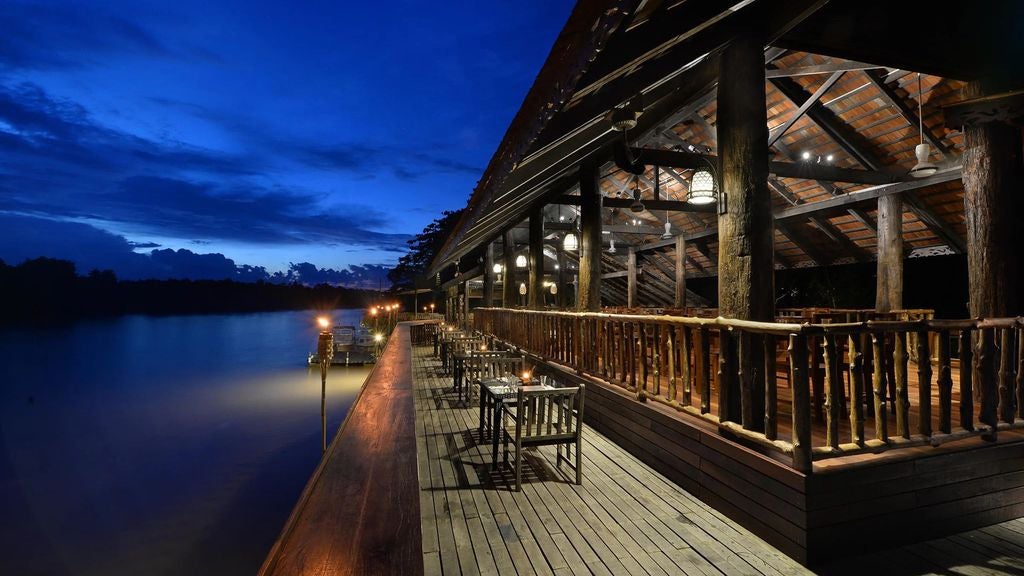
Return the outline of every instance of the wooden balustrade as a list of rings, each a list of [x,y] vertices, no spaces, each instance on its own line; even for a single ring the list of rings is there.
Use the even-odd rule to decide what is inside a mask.
[[[1000,427],[1024,426],[1024,319],[934,320],[922,313],[891,320],[820,323],[767,323],[728,319],[639,314],[584,313],[478,308],[474,315],[475,328],[555,363],[628,390],[640,401],[655,401],[717,424],[724,433],[791,456],[794,468],[809,472],[812,460],[950,441],[974,435],[992,439]],[[865,433],[867,420],[874,420],[872,438]],[[953,423],[955,403],[960,402],[957,426]]]

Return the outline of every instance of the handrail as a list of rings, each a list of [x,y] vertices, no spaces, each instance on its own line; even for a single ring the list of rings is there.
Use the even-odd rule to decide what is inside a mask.
[[[724,432],[792,457],[794,468],[810,473],[812,460],[950,441],[972,436],[993,437],[1000,428],[1024,425],[1024,317],[935,321],[928,310],[898,311],[899,319],[825,323],[762,322],[725,318],[488,308],[474,310],[474,327],[542,357],[634,392],[638,401],[653,400],[714,423]],[[958,350],[959,427],[953,427],[954,347]],[[779,407],[789,402],[792,425],[778,422]],[[841,311],[830,315],[815,309],[819,317],[853,314],[870,317],[865,311]],[[868,438],[864,423],[874,419],[874,438]],[[975,385],[982,402],[974,407]],[[932,385],[938,388],[938,402],[932,399]],[[916,385],[918,393],[912,399],[909,392]],[[890,415],[895,417],[895,427],[890,431]]]

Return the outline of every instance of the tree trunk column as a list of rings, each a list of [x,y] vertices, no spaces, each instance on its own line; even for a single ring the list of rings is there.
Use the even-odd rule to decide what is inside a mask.
[[[903,205],[901,196],[893,194],[879,197],[877,204],[877,252],[876,312],[884,312],[902,309],[903,277],[903,249],[902,226]]]
[[[674,306],[677,308],[685,308],[686,304],[685,258],[685,239],[680,231],[675,240],[675,283]]]
[[[495,274],[493,270],[494,264],[494,242],[487,243],[484,260],[483,281],[483,307],[493,307]]]
[[[528,308],[538,310],[544,307],[543,287],[544,273],[544,254],[543,250],[544,230],[543,212],[540,207],[529,216],[529,275],[528,298]]]
[[[719,200],[719,252],[718,272],[719,314],[724,317],[749,320],[770,321],[774,320],[774,224],[768,180],[768,157],[763,35],[752,27],[735,38],[725,47],[720,58],[717,119],[722,196]],[[720,411],[724,420],[741,423],[746,429],[763,430],[763,404],[765,379],[762,347],[750,345],[750,338],[737,342],[737,335],[722,330],[722,338],[730,338],[733,342],[721,342],[722,350],[738,350],[736,366],[722,366],[738,373],[724,375],[723,381],[729,388],[725,397],[730,400]]]
[[[627,255],[627,307],[630,308],[637,306],[637,260],[636,253],[633,247],[629,247]]]
[[[556,300],[558,308],[565,309],[568,305],[568,292],[566,283],[566,279],[568,275],[567,266],[567,260],[565,255],[565,251],[560,245],[557,250],[557,296]]]
[[[1024,274],[1020,243],[1024,238],[1020,231],[1024,210],[1021,189],[1022,182],[1021,133],[1019,129],[997,122],[965,127],[965,150],[963,156],[963,176],[970,302],[969,307],[971,317],[1004,317],[1022,314],[1022,295]],[[965,92],[968,99],[993,93],[979,82],[970,82]]]
[[[515,246],[512,237],[512,232],[509,231],[504,234],[503,243],[503,275],[502,298],[502,307],[511,308],[515,306],[518,292],[515,280]]]
[[[718,137],[720,150],[722,190],[725,196],[724,213],[719,216],[719,309],[722,316],[741,319],[772,321],[774,316],[774,227],[768,183],[768,160],[763,43],[762,37],[751,29],[725,47],[720,62],[721,73],[718,92]]]
[[[602,196],[599,185],[600,172],[599,167],[591,165],[580,166],[581,217],[579,250],[580,250],[578,283],[577,290],[577,311],[599,311],[601,304],[600,294],[601,284],[601,259],[602,223],[601,219],[602,203]]]

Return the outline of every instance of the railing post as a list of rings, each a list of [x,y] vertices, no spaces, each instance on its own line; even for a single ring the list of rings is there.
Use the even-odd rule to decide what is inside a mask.
[[[839,449],[839,422],[841,418],[841,406],[840,397],[843,393],[835,366],[837,355],[835,336],[831,334],[824,334],[823,339],[823,355],[826,385],[825,396],[826,434],[826,444],[835,451]]]
[[[979,352],[976,357],[981,390],[981,404],[979,418],[980,422],[991,427],[990,431],[982,437],[988,440],[995,440],[997,433],[997,405],[998,401],[995,369],[994,328],[983,328],[980,333],[979,344]]]
[[[701,370],[699,379],[701,400],[701,413],[705,414],[710,412],[711,383],[711,365],[710,342],[710,334],[708,330],[705,326],[701,326],[698,331],[700,343],[700,356],[699,361]]]
[[[1015,396],[1014,392],[1013,333],[1011,328],[1000,329],[1001,337],[999,375],[999,407],[1000,417],[1003,422],[1013,423],[1015,410],[1014,403]]]
[[[906,349],[906,333],[901,331],[894,332],[895,340],[895,349],[893,358],[896,392],[896,419],[897,435],[901,436],[906,439],[910,439],[909,418],[909,400],[907,384],[907,375],[908,359]]]
[[[974,370],[972,338],[971,330],[965,329],[960,332],[960,426],[966,430],[974,430],[973,420],[974,416],[974,407],[973,378]]]
[[[917,347],[916,351],[918,366],[919,408],[919,433],[926,436],[931,436],[932,432],[931,425],[931,394],[932,378],[931,359],[929,343],[929,333],[925,330],[919,330],[917,334]]]
[[[860,334],[850,334],[848,340],[850,363],[850,409],[851,441],[859,446],[864,446],[864,356],[861,347]]]
[[[792,385],[793,467],[802,472],[810,474],[813,470],[811,443],[811,410],[809,394],[809,388],[807,348],[806,336],[802,334],[795,334],[790,336],[789,345],[789,356],[791,373],[790,380]]]
[[[777,404],[776,349],[776,336],[769,334],[764,334],[763,340],[765,388],[764,405],[764,431],[766,438],[774,441],[777,437],[777,414],[778,408]]]
[[[886,358],[885,333],[871,333],[873,355],[874,373],[873,381],[874,389],[874,409],[876,430],[875,434],[877,439],[884,442],[888,442],[888,413],[886,403],[887,386],[886,381]]]
[[[939,426],[940,432],[947,434],[951,433],[952,409],[952,385],[949,332],[944,330],[939,332],[938,345],[938,374],[937,383],[939,391]]]

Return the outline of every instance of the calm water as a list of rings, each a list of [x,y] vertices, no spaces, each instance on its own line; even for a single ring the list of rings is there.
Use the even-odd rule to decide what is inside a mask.
[[[0,574],[255,574],[320,457],[320,371],[305,368],[306,353],[313,349],[316,332],[311,312],[285,312],[241,315],[169,317],[127,317],[42,329],[0,329]],[[328,378],[329,437],[337,429],[370,368],[335,367]],[[358,324],[361,310],[336,312],[335,318]]]

